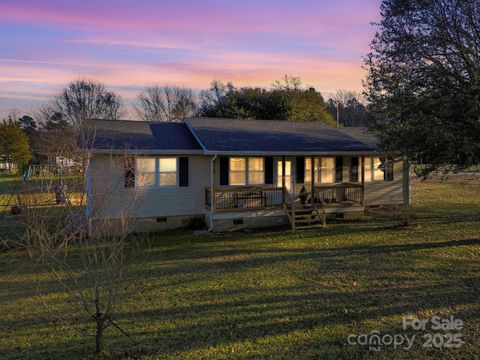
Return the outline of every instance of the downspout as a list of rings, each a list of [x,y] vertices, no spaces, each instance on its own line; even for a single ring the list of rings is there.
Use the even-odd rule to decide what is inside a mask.
[[[91,190],[91,165],[90,156],[88,156],[86,166],[86,179],[85,186],[86,198],[85,215],[87,226],[87,234],[91,236],[92,228],[92,202],[91,195],[92,197]]]
[[[213,220],[214,208],[215,194],[214,190],[215,172],[215,162],[218,157],[216,153],[212,158],[211,160],[210,171],[210,228],[209,226],[208,232],[212,232],[213,230]]]

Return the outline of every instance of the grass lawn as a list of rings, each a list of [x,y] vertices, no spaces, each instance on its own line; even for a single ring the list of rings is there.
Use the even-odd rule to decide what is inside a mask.
[[[455,177],[445,183],[434,180],[413,183],[413,195],[416,218],[410,227],[395,227],[394,211],[373,210],[365,221],[329,224],[328,228],[294,232],[287,231],[242,233],[223,235],[194,235],[186,231],[150,236],[150,245],[144,249],[128,272],[131,280],[126,290],[127,295],[113,318],[136,340],[135,345],[112,326],[106,330],[107,357],[118,358],[172,359],[329,358],[444,358],[478,359],[480,355],[480,180]],[[40,273],[19,253],[7,253],[0,257],[0,359],[78,359],[89,357],[94,347],[93,324],[84,325],[85,316],[65,303],[66,295],[48,273]],[[461,333],[465,342],[460,349],[423,349],[423,333],[439,331],[402,331],[402,318],[406,314],[423,318],[455,316],[465,322]],[[385,346],[379,352],[369,351],[367,346],[347,345],[348,334],[368,334],[375,329],[382,334],[404,334],[417,336],[410,351]],[[76,319],[70,326],[56,320],[54,312],[69,312]],[[48,312],[34,290],[38,284],[45,292],[44,300],[55,311]]]
[[[17,197],[10,197],[14,187],[19,187],[22,192],[22,202],[26,204],[30,202],[38,203],[39,202],[53,204],[55,201],[54,186],[59,183],[59,177],[56,176],[30,177],[27,183],[22,183],[22,176],[19,174],[4,173],[0,175],[0,211],[9,211],[10,207],[5,208],[3,205],[13,205],[18,204]],[[82,196],[83,188],[82,178],[77,176],[65,176],[61,178],[67,186],[70,194],[71,201],[76,205],[79,201],[78,199]]]

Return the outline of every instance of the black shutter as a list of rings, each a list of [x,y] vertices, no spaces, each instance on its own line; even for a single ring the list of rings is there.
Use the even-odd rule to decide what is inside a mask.
[[[305,158],[303,157],[297,157],[296,160],[296,182],[300,184],[304,183],[305,167]]]
[[[357,157],[353,157],[351,158],[350,175],[350,182],[358,182],[359,178],[359,158]]]
[[[229,185],[229,158],[227,157],[220,157],[220,185]]]
[[[273,157],[265,157],[265,184],[273,184],[273,170],[274,170],[273,166],[274,162],[273,161]]]
[[[181,187],[185,187],[189,186],[189,158],[187,157],[180,157],[179,160],[179,186]]]
[[[342,181],[343,183],[343,157],[339,156],[340,157],[336,157],[335,162],[335,182],[341,183]]]
[[[127,156],[124,160],[124,187],[127,188],[134,188],[135,186],[135,157],[131,156]]]

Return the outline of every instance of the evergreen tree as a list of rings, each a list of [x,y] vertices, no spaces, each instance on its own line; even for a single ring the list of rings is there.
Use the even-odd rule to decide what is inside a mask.
[[[20,169],[30,161],[31,157],[31,153],[28,138],[24,132],[23,132],[18,123],[11,121],[5,121],[0,124],[0,154],[7,163],[14,164]]]

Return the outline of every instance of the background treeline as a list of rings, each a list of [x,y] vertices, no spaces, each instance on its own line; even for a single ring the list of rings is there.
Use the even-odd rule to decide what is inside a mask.
[[[236,87],[234,84],[213,80],[209,89],[196,94],[191,88],[166,85],[154,85],[145,87],[138,92],[133,107],[133,114],[129,112],[122,98],[103,84],[89,79],[80,79],[72,82],[50,99],[40,108],[27,115],[22,115],[14,110],[4,119],[0,127],[0,162],[19,169],[28,162],[42,163],[53,161],[56,157],[74,153],[77,135],[83,119],[106,119],[115,120],[131,117],[153,122],[168,121],[180,121],[184,118],[198,116],[224,118],[272,119],[290,121],[320,121],[336,127],[338,115],[340,126],[366,126],[371,119],[371,115],[362,101],[361,95],[353,91],[339,90],[326,101],[320,92],[313,87],[303,85],[300,78],[285,75],[282,79],[274,82],[270,88],[254,87]]]

